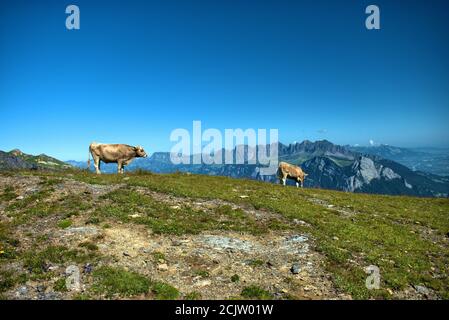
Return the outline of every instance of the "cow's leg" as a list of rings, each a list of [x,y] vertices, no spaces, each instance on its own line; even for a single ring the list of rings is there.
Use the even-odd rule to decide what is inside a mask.
[[[94,156],[94,165],[96,172],[96,174],[101,174],[100,167],[100,158],[98,156]]]
[[[122,173],[123,163],[122,161],[118,161],[117,164],[117,170],[118,174],[121,174]]]
[[[282,183],[285,187],[286,184],[287,176],[284,175],[282,178]]]
[[[301,180],[301,188],[303,188],[303,182],[305,181]]]
[[[299,188],[299,182],[296,182],[296,187]]]

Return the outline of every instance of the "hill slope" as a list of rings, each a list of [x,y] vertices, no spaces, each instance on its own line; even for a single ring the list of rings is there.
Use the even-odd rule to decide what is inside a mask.
[[[69,164],[52,157],[42,154],[36,156],[23,153],[23,152],[17,149],[15,149],[9,152],[0,151],[0,170],[18,170],[22,169],[41,170],[61,170],[73,167]]]
[[[0,288],[7,299],[116,298],[174,299],[261,298],[286,299],[410,298],[424,299],[449,298],[448,262],[449,200],[445,199],[382,196],[313,189],[299,189],[242,179],[186,174],[137,174],[97,176],[86,172],[34,172],[0,174],[0,275]],[[368,290],[365,285],[366,277],[365,267],[376,265],[380,271],[380,289]],[[66,287],[67,270],[80,270],[80,288]]]

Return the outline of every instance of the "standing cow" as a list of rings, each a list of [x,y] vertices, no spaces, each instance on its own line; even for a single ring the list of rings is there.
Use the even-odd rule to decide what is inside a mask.
[[[289,164],[285,162],[281,162],[279,163],[278,172],[278,176],[280,183],[282,183],[285,187],[286,183],[286,180],[289,179],[293,180],[296,182],[296,186],[299,187],[299,184],[303,187],[304,180],[307,175],[307,174],[303,172],[301,168],[297,166]]]
[[[100,168],[100,161],[103,161],[105,163],[117,163],[117,167],[118,173],[124,173],[124,166],[128,165],[134,158],[143,157],[147,157],[147,154],[141,146],[137,146],[135,147],[124,144],[101,144],[93,142],[89,147],[89,152],[92,156],[97,175],[101,173]],[[90,167],[90,155],[88,161],[88,170]]]

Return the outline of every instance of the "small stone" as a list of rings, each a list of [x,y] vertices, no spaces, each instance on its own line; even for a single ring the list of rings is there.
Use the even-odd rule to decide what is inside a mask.
[[[86,273],[90,274],[93,270],[93,266],[89,263],[88,263],[86,264],[85,264],[83,268],[83,272]]]
[[[338,241],[339,239],[339,238],[335,236],[332,238],[334,241]]]
[[[45,292],[46,288],[46,286],[42,285],[38,285],[36,288],[36,290],[40,293]]]
[[[204,280],[200,281],[194,284],[196,285],[194,286],[203,287],[211,285],[211,281],[209,280]]]
[[[424,286],[419,285],[415,285],[414,287],[417,292],[424,295],[428,295],[430,293],[428,288]]]
[[[389,288],[386,289],[389,294],[392,295],[393,295],[393,291]]]
[[[23,200],[24,198],[24,196],[20,196],[16,197],[16,200]]]
[[[23,286],[19,287],[16,293],[16,296],[20,297],[21,296],[26,296],[28,294],[28,290],[26,286]]]
[[[56,265],[52,266],[54,265],[50,265],[48,268],[49,271],[53,271],[59,269],[59,266]]]
[[[245,195],[241,195],[238,197],[243,198],[249,198],[249,196]]]
[[[52,266],[52,265],[48,263],[44,263],[42,266],[42,269],[46,272],[50,271]]]
[[[138,214],[131,214],[133,215],[129,215],[129,217],[133,218],[137,218],[141,216]]]
[[[167,271],[168,269],[168,265],[164,263],[165,264],[159,264],[157,267],[158,270],[161,271]]]
[[[293,264],[290,270],[293,274],[299,274],[301,270],[300,265],[298,263],[294,263],[296,264]]]

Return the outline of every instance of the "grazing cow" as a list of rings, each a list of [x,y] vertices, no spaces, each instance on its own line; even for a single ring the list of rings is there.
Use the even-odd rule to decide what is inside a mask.
[[[93,142],[89,147],[89,152],[92,156],[97,175],[101,173],[100,168],[100,161],[103,161],[105,163],[117,163],[118,167],[117,166],[118,173],[124,173],[124,166],[128,165],[134,158],[141,157],[148,157],[144,150],[140,145],[135,147],[124,144],[101,144]],[[90,155],[88,161],[88,168],[90,168]]]
[[[309,175],[305,173],[304,173],[300,167],[286,163],[287,162],[280,162],[279,164],[278,171],[278,175],[280,183],[282,183],[285,187],[286,183],[287,178],[288,179],[295,180],[297,188],[298,187],[300,182],[302,188],[304,182],[305,176]]]

